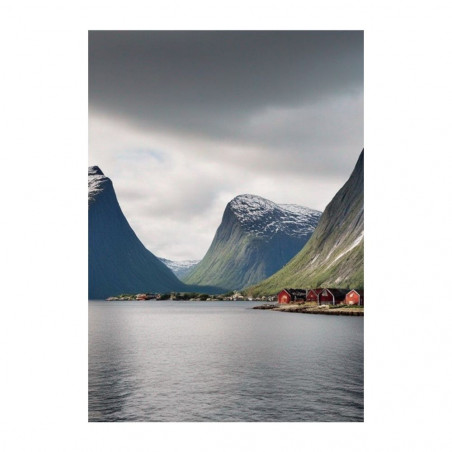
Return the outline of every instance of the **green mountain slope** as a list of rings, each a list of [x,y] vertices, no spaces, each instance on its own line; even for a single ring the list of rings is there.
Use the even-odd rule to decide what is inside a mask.
[[[272,294],[276,293],[285,287],[312,288],[326,286],[341,288],[363,288],[364,284],[364,193],[363,189],[364,175],[364,149],[349,179],[330,202],[321,217],[317,227],[305,247],[286,265],[279,271],[257,285],[248,289],[247,293],[254,296]]]
[[[228,290],[241,289],[264,279],[277,271],[293,257],[306,243],[312,234],[322,213],[301,206],[291,205],[279,205],[255,195],[240,195],[233,199],[226,207],[221,224],[207,253],[198,265],[183,279],[185,283],[218,286]]]

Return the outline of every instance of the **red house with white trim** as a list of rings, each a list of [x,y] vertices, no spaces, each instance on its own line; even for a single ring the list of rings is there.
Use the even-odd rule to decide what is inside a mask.
[[[344,301],[346,296],[347,290],[337,289],[327,289],[325,288],[319,293],[318,304],[330,304],[335,305]]]
[[[317,302],[319,301],[318,297],[320,292],[322,292],[322,289],[320,288],[316,288],[318,289],[312,289],[308,290],[306,297],[306,301],[313,301]]]
[[[355,290],[353,289],[346,294],[345,300],[345,304],[350,305],[364,305],[364,291],[362,290]]]

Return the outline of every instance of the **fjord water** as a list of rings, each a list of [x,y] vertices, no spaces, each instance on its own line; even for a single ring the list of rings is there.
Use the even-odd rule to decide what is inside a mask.
[[[363,421],[363,317],[333,316],[277,312],[251,309],[257,302],[212,302],[152,301],[111,302],[89,301],[89,421],[336,421],[340,422]]]

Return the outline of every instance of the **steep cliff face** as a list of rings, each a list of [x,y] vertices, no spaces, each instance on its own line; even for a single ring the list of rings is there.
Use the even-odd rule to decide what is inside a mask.
[[[89,240],[88,248],[89,260],[89,299],[104,299],[109,296],[125,293],[178,291],[185,291],[186,287],[160,260],[144,247],[128,223],[120,208],[111,180],[103,174],[99,167],[93,166],[88,169]]]
[[[328,286],[340,288],[363,288],[364,283],[364,151],[363,150],[349,179],[330,202],[322,215],[315,231],[306,246],[282,269],[266,280],[254,287],[250,288],[248,292],[255,295],[274,293],[286,287],[312,288],[322,286]]]
[[[216,233],[208,252],[198,265],[184,278],[185,282],[192,284],[204,284],[220,286],[229,290],[239,289],[262,280],[277,271],[286,263],[305,245],[315,228],[321,213],[317,211],[296,205],[278,205],[266,199],[253,195],[240,195],[227,204],[222,221]]]

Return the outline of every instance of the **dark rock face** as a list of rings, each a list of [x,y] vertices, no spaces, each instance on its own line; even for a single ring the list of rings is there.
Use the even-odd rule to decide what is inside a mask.
[[[200,263],[184,278],[185,282],[192,284],[206,284],[224,287],[229,290],[242,288],[266,278],[277,271],[289,261],[308,241],[316,226],[321,213],[317,211],[299,206],[291,205],[279,205],[260,197],[252,195],[240,195],[232,200],[226,207],[221,224],[207,253]]]
[[[187,288],[157,257],[144,247],[130,226],[122,212],[116,197],[111,180],[103,174],[99,167],[93,166],[88,169],[88,177],[89,241],[88,245],[89,259],[89,299],[102,299],[123,293],[156,292],[183,291]]]
[[[88,176],[92,176],[99,175],[103,176],[104,174],[98,166],[93,166],[88,168]]]
[[[364,151],[363,149],[349,179],[329,203],[321,217],[316,229],[306,246],[280,271],[249,291],[254,294],[277,292],[280,288],[289,287],[300,287],[307,288],[324,287],[349,288],[360,289],[364,287]]]

